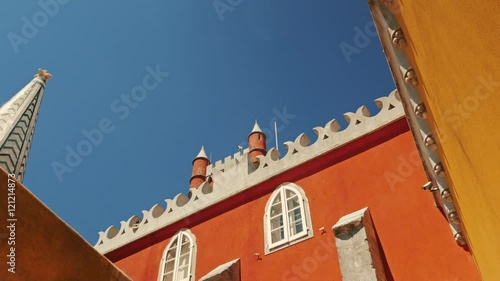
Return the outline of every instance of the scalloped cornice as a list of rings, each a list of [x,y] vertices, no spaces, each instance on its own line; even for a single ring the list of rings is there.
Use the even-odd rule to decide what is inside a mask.
[[[220,202],[248,189],[272,177],[285,172],[308,161],[330,152],[368,134],[378,130],[404,117],[404,112],[396,90],[387,97],[381,97],[375,101],[380,111],[372,117],[366,106],[362,106],[355,112],[349,112],[344,115],[349,124],[343,131],[335,119],[330,121],[323,127],[317,127],[313,129],[318,138],[312,145],[309,138],[305,133],[301,134],[293,141],[289,141],[284,143],[288,150],[282,158],[275,148],[270,149],[266,156],[258,156],[259,163],[258,168],[249,169],[248,155],[247,150],[243,152],[227,157],[225,161],[220,161],[208,167],[207,174],[213,179],[213,188],[207,181],[198,188],[191,188],[188,197],[180,193],[172,199],[165,199],[166,209],[157,204],[147,211],[142,211],[142,219],[134,215],[126,221],[120,222],[120,227],[111,226],[107,229],[99,233],[99,238],[95,246],[98,251],[104,254],[122,247],[133,241],[137,240],[193,214]]]

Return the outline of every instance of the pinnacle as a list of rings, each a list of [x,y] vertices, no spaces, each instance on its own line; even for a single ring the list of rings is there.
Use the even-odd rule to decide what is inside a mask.
[[[262,133],[262,131],[260,127],[259,126],[257,121],[255,121],[255,124],[251,133],[259,132]]]
[[[202,146],[200,151],[196,157],[197,158],[203,158],[208,159],[205,151],[204,146]]]

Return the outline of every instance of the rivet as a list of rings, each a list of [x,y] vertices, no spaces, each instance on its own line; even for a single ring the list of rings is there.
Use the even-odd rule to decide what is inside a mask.
[[[445,189],[441,194],[442,199],[447,202],[452,203],[453,200],[451,192],[447,189]]]
[[[425,103],[419,103],[416,107],[415,109],[415,113],[417,117],[424,119],[426,119],[428,115],[427,112],[426,108],[424,104]]]
[[[418,85],[418,82],[417,77],[415,71],[411,68],[405,73],[404,78],[404,79],[406,83],[411,85],[414,86]]]
[[[461,233],[456,233],[454,237],[457,244],[461,246],[463,246],[467,245],[467,242],[465,238]]]
[[[439,163],[434,166],[434,172],[439,176],[444,176],[445,174],[444,168],[442,164],[440,163]]]
[[[458,215],[457,212],[453,211],[448,214],[448,217],[451,222],[455,224],[460,224],[460,220]]]
[[[437,145],[431,133],[430,135],[426,136],[424,140],[425,146],[431,150],[433,151],[437,150]]]
[[[391,37],[393,44],[397,46],[398,47],[402,48],[406,47],[407,43],[405,38],[404,35],[403,31],[399,28],[393,32]]]

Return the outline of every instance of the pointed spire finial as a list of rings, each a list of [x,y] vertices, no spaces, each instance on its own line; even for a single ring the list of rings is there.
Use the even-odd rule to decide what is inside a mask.
[[[205,151],[204,146],[202,146],[200,151],[196,157],[197,158],[203,158],[208,159]]]
[[[7,102],[0,107],[0,144],[3,144],[0,148],[0,168],[11,174],[15,174],[16,179],[21,182],[23,181],[34,132],[36,124],[36,119],[38,115],[45,89],[43,83],[52,76],[45,70],[40,69],[34,79],[30,82]],[[60,181],[62,181],[61,175],[57,174]],[[44,82],[41,81],[36,77],[40,77]]]
[[[39,68],[37,74],[33,77],[40,77],[47,81],[48,80],[53,76],[46,70]]]
[[[251,133],[253,133],[258,132],[263,133],[259,125],[258,124],[257,120],[256,119],[255,124]]]

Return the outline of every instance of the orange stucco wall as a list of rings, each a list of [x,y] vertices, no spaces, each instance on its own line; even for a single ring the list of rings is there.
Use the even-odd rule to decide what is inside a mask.
[[[394,280],[461,280],[468,281],[479,280],[479,276],[469,252],[456,245],[446,220],[435,206],[431,195],[419,189],[426,180],[418,161],[411,135],[407,131],[379,145],[334,163],[323,163],[325,167],[312,174],[296,179],[294,174],[285,175],[284,181],[292,181],[302,187],[309,199],[314,237],[269,255],[264,255],[264,243],[263,220],[265,206],[272,189],[262,196],[190,228],[197,241],[196,281],[219,265],[237,258],[241,259],[242,280],[266,281],[271,280],[341,280],[338,257],[334,244],[334,235],[331,228],[340,217],[367,206],[371,211],[372,217]],[[116,262],[134,281],[156,280],[162,253],[170,240],[165,240],[143,249]],[[385,175],[389,173],[400,178],[389,185]],[[260,253],[261,260],[256,258],[255,253]],[[321,234],[320,227],[327,231]]]
[[[130,281],[128,277],[112,263],[100,254],[75,231],[71,228],[40,201],[25,187],[21,184],[12,180],[4,170],[0,168],[0,219],[1,223],[0,234],[0,281],[13,281],[36,280],[44,281],[67,280],[78,281],[101,280]]]
[[[498,152],[500,148],[500,119],[496,116],[500,103],[500,37],[498,33],[500,29],[500,1],[439,1],[425,0],[419,1],[401,0],[397,17],[409,42],[408,46],[405,50],[419,78],[418,89],[430,113],[429,122],[439,140],[439,152],[445,166],[449,181],[452,185],[455,202],[459,210],[468,241],[484,280],[500,280],[500,272],[498,265],[500,258],[500,216],[498,210],[500,199],[500,190],[498,186]]]

